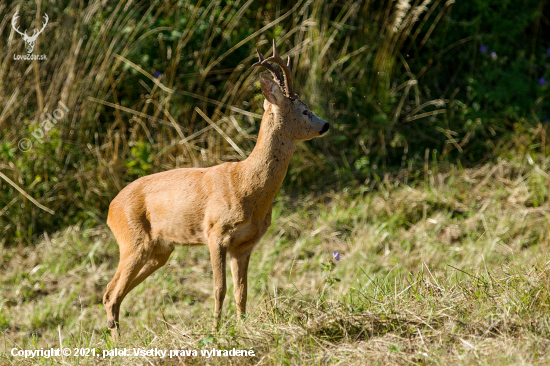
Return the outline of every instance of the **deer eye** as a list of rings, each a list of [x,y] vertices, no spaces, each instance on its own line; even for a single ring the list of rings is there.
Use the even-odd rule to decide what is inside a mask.
[[[309,111],[307,109],[303,111],[304,116],[305,115],[309,115]]]

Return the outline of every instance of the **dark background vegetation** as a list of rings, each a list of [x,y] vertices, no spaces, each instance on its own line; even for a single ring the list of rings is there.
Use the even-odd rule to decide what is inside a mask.
[[[69,0],[56,2],[2,1],[0,7],[0,171],[41,204],[55,211],[53,215],[38,208],[6,180],[0,179],[0,245],[29,244],[35,236],[73,224],[94,225],[105,220],[110,200],[128,183],[141,176],[177,167],[206,166],[243,159],[227,140],[233,141],[246,155],[253,149],[262,111],[262,98],[257,81],[259,70],[249,68],[256,60],[255,47],[269,56],[271,40],[276,39],[281,56],[292,56],[295,89],[317,114],[332,122],[333,128],[325,138],[300,144],[282,189],[288,194],[298,195],[351,188],[370,191],[388,176],[411,184],[425,174],[428,162],[433,166],[473,166],[492,159],[499,152],[521,147],[545,152],[550,103],[550,11],[545,0],[365,1],[123,1],[91,2]],[[38,28],[45,12],[51,20],[38,39],[33,54],[47,54],[47,61],[14,61],[13,54],[25,54],[24,44],[9,23],[18,10],[20,30]],[[31,135],[57,106],[60,100],[71,110],[39,144]],[[18,142],[25,137],[34,142],[29,152],[19,150]],[[528,129],[536,135],[525,144],[516,143]],[[222,136],[210,123],[216,123],[228,136]]]

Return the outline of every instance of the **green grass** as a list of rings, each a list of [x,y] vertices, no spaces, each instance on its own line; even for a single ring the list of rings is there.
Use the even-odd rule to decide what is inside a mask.
[[[273,225],[252,255],[249,278],[248,317],[237,320],[230,279],[221,329],[216,335],[210,332],[213,308],[211,268],[207,250],[201,247],[178,248],[165,266],[136,288],[124,301],[121,312],[122,336],[117,348],[202,349],[254,349],[256,357],[162,359],[157,357],[61,358],[27,360],[10,356],[10,348],[29,349],[45,347],[96,348],[99,352],[114,347],[105,332],[106,318],[100,298],[117,265],[118,249],[110,232],[104,226],[87,231],[74,226],[39,241],[34,247],[3,247],[0,270],[0,326],[5,349],[0,364],[154,364],[316,365],[379,364],[474,364],[479,365],[548,364],[550,340],[548,244],[550,233],[548,224],[550,175],[550,159],[526,155],[467,170],[452,167],[443,173],[430,166],[424,183],[410,186],[386,178],[376,192],[340,192],[294,201],[282,196],[275,205]],[[333,260],[332,252],[340,252],[340,261]]]

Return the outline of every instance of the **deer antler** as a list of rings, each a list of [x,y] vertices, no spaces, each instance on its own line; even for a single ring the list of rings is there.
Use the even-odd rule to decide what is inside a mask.
[[[19,31],[19,27],[16,28],[15,25],[16,27],[15,23],[18,18],[18,12],[16,12],[12,18],[12,23],[11,21],[12,27],[16,32],[22,36],[27,36],[26,31],[26,29],[24,33],[23,33]]]
[[[262,55],[258,49],[256,49],[258,54],[259,60],[260,61],[252,65],[252,67],[258,66],[262,66],[269,70],[275,79],[275,80],[283,89],[283,82],[279,70],[270,65],[267,60],[264,59]]]
[[[45,17],[45,22],[42,27],[39,31],[35,30],[33,32],[33,36],[31,37],[35,38],[43,31],[48,23],[49,18],[47,14],[45,13],[44,19]]]
[[[272,74],[282,89],[286,97],[292,99],[296,98],[292,88],[292,78],[290,66],[290,55],[286,64],[284,62],[279,55],[276,49],[276,44],[274,39],[273,41],[273,56],[269,57],[268,59],[264,59],[259,50],[257,51],[260,61],[251,66],[262,66],[268,69]],[[279,70],[270,65],[269,62],[273,62],[280,66],[283,71],[284,79],[284,83],[280,75]]]
[[[290,66],[290,55],[288,58],[288,62],[286,65],[279,55],[276,48],[275,40],[273,40],[273,55],[264,61],[268,62],[272,61],[279,65],[282,69],[284,73],[284,85],[289,98],[294,98],[294,93],[292,87],[292,78]]]

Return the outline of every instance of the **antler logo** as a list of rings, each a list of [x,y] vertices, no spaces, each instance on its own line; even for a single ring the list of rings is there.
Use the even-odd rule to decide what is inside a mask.
[[[19,27],[16,28],[16,21],[18,18],[18,12],[16,12],[12,19],[12,27],[17,33],[21,35],[25,43],[28,55],[32,53],[34,48],[35,42],[39,34],[43,31],[47,24],[49,19],[47,14],[45,12],[45,21],[41,29],[37,31],[36,28],[33,32],[32,36],[27,36],[27,29],[23,33],[19,31]]]

